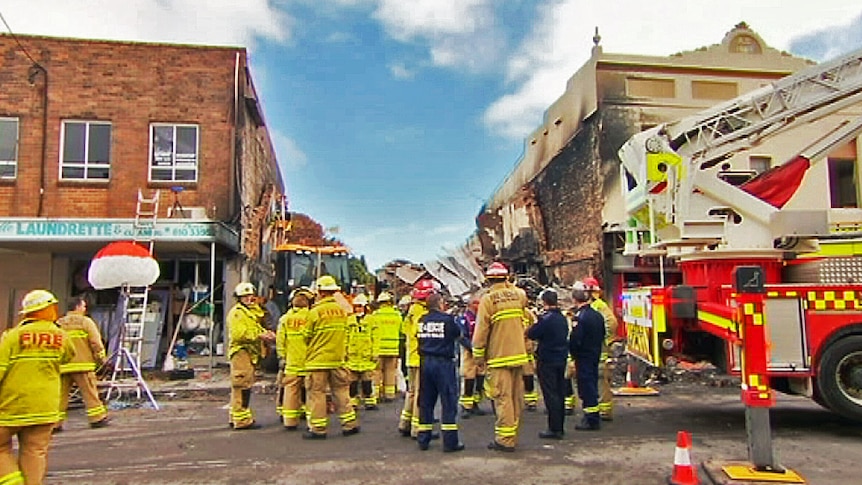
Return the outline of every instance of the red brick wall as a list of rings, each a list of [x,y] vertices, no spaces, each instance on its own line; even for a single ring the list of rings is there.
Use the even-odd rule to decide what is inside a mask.
[[[212,218],[230,219],[238,208],[229,206],[233,175],[231,170],[235,56],[240,53],[241,77],[245,72],[245,50],[240,48],[202,47],[27,37],[18,37],[29,52],[48,72],[48,111],[43,212],[38,215],[42,140],[42,101],[43,77],[39,75],[33,85],[28,82],[29,61],[10,36],[0,36],[0,116],[17,116],[20,120],[19,164],[17,180],[0,182],[0,217],[90,217],[115,218],[134,217],[137,188],[164,189],[161,216],[172,201],[170,186],[185,185],[180,200],[184,207],[205,206]],[[109,182],[83,182],[59,181],[60,122],[65,119],[101,120],[112,122],[111,175]],[[148,183],[149,127],[151,122],[199,124],[198,183]],[[274,167],[274,158],[250,161]],[[271,171],[251,170],[256,174],[272,178]],[[269,149],[265,156],[274,157]]]

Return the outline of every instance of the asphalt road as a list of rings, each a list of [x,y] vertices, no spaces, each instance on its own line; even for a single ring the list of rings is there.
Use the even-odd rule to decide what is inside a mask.
[[[694,462],[738,460],[747,458],[744,412],[736,389],[674,384],[663,387],[660,397],[617,398],[616,419],[598,432],[574,432],[575,418],[566,421],[567,437],[559,443],[540,440],[536,434],[545,427],[546,418],[541,411],[523,415],[518,451],[508,454],[485,449],[493,434],[493,416],[475,417],[461,422],[462,439],[468,448],[460,453],[443,453],[436,440],[429,451],[419,451],[414,440],[398,436],[396,426],[402,401],[383,405],[380,411],[361,412],[361,434],[345,438],[333,428],[327,441],[304,442],[298,432],[285,432],[275,418],[273,395],[256,394],[251,403],[263,428],[255,431],[231,431],[227,426],[226,397],[207,397],[161,402],[163,410],[129,409],[112,412],[112,427],[92,430],[86,427],[83,411],[73,412],[64,432],[55,436],[49,456],[48,484],[367,484],[372,485],[414,483],[483,484],[664,484],[672,470],[677,431],[691,431],[694,440],[691,456]],[[846,422],[805,399],[782,396],[772,414],[775,453],[781,463],[804,476],[811,484],[845,484],[862,483],[858,470],[862,437],[862,425]]]

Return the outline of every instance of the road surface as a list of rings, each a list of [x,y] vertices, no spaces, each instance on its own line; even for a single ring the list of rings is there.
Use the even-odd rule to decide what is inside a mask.
[[[326,441],[303,441],[299,432],[285,432],[275,418],[273,394],[255,394],[251,403],[263,428],[255,431],[231,431],[227,426],[226,397],[202,395],[195,399],[161,400],[163,410],[129,409],[113,412],[112,427],[92,430],[86,427],[83,411],[73,411],[64,432],[55,436],[49,456],[48,484],[366,484],[373,485],[415,483],[481,484],[664,484],[672,470],[677,431],[684,430],[693,433],[692,459],[697,463],[747,458],[744,414],[737,389],[708,387],[695,384],[673,384],[662,387],[661,397],[617,398],[616,420],[597,432],[574,432],[575,418],[566,420],[567,438],[560,442],[542,441],[537,436],[547,420],[541,411],[523,414],[518,451],[508,454],[485,449],[493,434],[493,416],[475,417],[461,422],[462,439],[467,447],[464,452],[443,454],[437,440],[427,452],[418,451],[415,441],[399,436],[396,430],[401,401],[381,405],[381,410],[361,412],[361,434],[345,438],[332,428]],[[772,414],[775,451],[781,463],[797,471],[814,484],[862,483],[858,469],[862,439],[862,425],[846,422],[802,398],[779,396],[779,404]]]

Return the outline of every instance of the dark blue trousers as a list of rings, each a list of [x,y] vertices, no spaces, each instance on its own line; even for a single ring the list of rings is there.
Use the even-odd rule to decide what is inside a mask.
[[[585,418],[592,424],[600,424],[600,417],[598,403],[598,359],[576,359],[576,375],[578,391],[579,396],[582,402],[583,410]]]
[[[420,445],[426,445],[430,443],[434,417],[434,410],[439,396],[442,408],[441,421],[441,426],[443,445],[444,449],[454,449],[459,442],[457,418],[458,406],[458,381],[455,371],[455,365],[452,359],[427,356],[422,356],[420,362],[419,411],[419,431],[417,440]]]

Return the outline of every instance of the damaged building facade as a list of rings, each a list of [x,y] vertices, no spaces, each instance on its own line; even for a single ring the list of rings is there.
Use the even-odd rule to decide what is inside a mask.
[[[518,274],[531,276],[543,284],[571,285],[575,280],[591,275],[598,277],[613,294],[629,283],[659,283],[659,260],[647,257],[624,256],[626,219],[623,202],[621,165],[616,153],[626,140],[639,131],[691,114],[764,85],[808,66],[813,62],[771,48],[743,22],[727,33],[721,43],[665,57],[604,53],[597,33],[590,58],[568,81],[564,93],[546,110],[543,124],[527,137],[523,156],[477,215],[477,234],[485,261],[496,259],[508,263]],[[748,168],[758,173],[770,167],[753,159]],[[664,267],[664,275],[674,276],[674,267]]]

